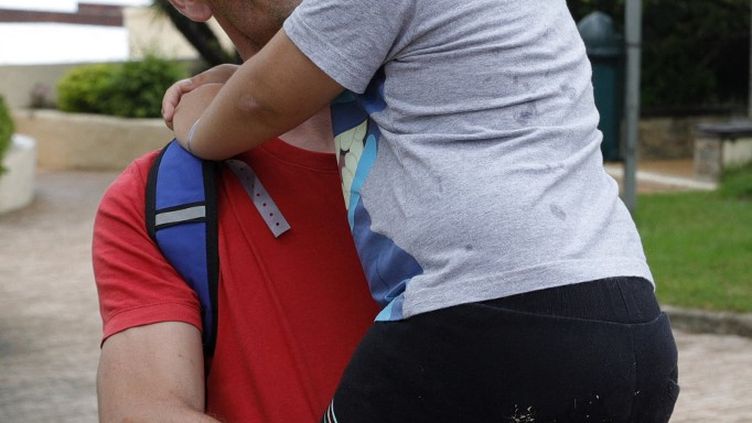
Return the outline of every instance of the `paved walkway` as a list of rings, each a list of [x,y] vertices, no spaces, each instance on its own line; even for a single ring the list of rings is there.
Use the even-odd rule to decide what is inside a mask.
[[[693,174],[693,159],[684,159],[682,160],[665,160],[641,162],[636,175],[638,192],[643,193],[673,191],[698,190],[712,190],[716,188],[716,184],[695,180]],[[608,173],[613,177],[621,184],[624,172],[624,163],[607,163],[605,167]]]
[[[89,172],[43,172],[38,175],[36,200],[29,208],[0,217],[0,350],[0,422],[96,422],[95,376],[99,350],[100,325],[96,293],[89,263],[92,221],[100,195],[116,174]],[[724,336],[677,333],[680,355],[680,380],[682,391],[673,422],[684,423],[695,422],[752,423],[752,339]]]

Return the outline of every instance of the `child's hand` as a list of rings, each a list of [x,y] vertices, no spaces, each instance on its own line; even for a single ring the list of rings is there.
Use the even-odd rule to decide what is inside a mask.
[[[238,65],[226,64],[216,66],[194,76],[194,77],[178,81],[168,88],[163,98],[162,107],[162,114],[166,124],[170,129],[174,129],[173,124],[174,115],[176,108],[180,102],[183,95],[205,84],[212,83],[224,83],[233,75],[238,68]]]
[[[175,136],[180,144],[186,147],[187,137],[191,127],[199,118],[212,101],[219,91],[223,84],[215,83],[205,83],[188,92],[183,94],[173,114]]]

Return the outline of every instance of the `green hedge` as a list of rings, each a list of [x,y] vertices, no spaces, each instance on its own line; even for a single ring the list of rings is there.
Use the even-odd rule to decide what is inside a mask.
[[[161,102],[164,92],[171,84],[187,75],[185,69],[177,63],[153,56],[148,56],[142,60],[121,64],[103,64],[87,65],[75,68],[65,75],[58,83],[58,109],[69,112],[106,114],[115,116],[141,118],[161,116]]]
[[[2,165],[4,157],[11,145],[11,138],[14,131],[14,124],[8,108],[3,97],[0,95],[0,174],[5,170]]]
[[[643,0],[642,107],[647,111],[657,112],[674,110],[726,108],[743,110],[748,96],[750,25],[750,0]],[[623,32],[624,12],[624,0],[566,0],[574,18],[578,21],[592,11],[600,10],[612,16],[619,27]]]

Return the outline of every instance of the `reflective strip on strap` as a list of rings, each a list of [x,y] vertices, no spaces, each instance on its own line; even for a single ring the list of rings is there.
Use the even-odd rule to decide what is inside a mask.
[[[279,209],[272,199],[251,167],[244,162],[239,160],[227,160],[225,162],[230,169],[238,178],[241,184],[276,239],[291,228]]]
[[[196,206],[165,212],[157,213],[155,217],[155,226],[159,227],[163,225],[173,224],[198,219],[206,217],[206,207],[202,205],[200,206]]]
[[[338,423],[336,415],[334,409],[334,400],[332,400],[329,406],[326,411],[324,418],[324,423]]]

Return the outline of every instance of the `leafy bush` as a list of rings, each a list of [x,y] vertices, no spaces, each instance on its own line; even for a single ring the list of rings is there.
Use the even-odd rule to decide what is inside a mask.
[[[93,64],[74,68],[64,75],[58,83],[58,109],[68,112],[89,113],[107,113],[107,105],[114,88],[114,76],[117,72],[119,65],[107,64]]]
[[[14,131],[14,124],[10,114],[10,112],[2,96],[0,96],[0,174],[3,170],[2,163],[5,155],[11,144],[11,138]]]
[[[71,112],[94,113],[136,118],[159,117],[161,113],[161,100],[166,89],[174,82],[186,76],[185,70],[179,64],[153,56],[147,56],[143,60],[130,62],[120,65],[108,64],[86,65],[73,69],[61,79],[58,85],[58,105],[61,110]]]
[[[117,116],[130,117],[159,117],[161,113],[161,104],[164,93],[168,87],[181,78],[185,77],[185,71],[179,64],[152,56],[147,56],[143,61],[127,63],[121,66],[115,74],[113,80],[114,87],[109,104],[110,113]]]

